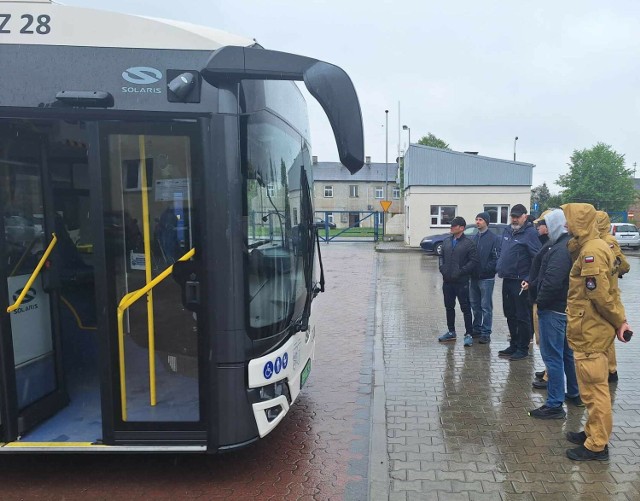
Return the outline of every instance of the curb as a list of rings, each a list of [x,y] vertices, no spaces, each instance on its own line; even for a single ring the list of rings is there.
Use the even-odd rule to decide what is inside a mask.
[[[376,259],[373,281],[376,286],[374,322],[373,378],[371,433],[371,439],[369,455],[369,486],[368,501],[388,501],[390,488],[389,479],[389,461],[387,443],[387,436],[386,413],[385,373],[383,349],[383,320],[381,302],[381,296],[378,292],[377,284],[378,278],[378,263]]]

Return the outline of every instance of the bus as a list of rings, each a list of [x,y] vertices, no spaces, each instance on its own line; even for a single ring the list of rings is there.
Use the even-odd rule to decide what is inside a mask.
[[[47,0],[0,1],[0,56],[3,74],[0,84],[0,242],[0,315],[0,452],[172,451],[217,453],[245,446],[269,434],[283,419],[301,391],[312,369],[316,332],[310,321],[311,302],[324,286],[311,194],[312,176],[307,106],[296,81],[302,81],[327,114],[342,162],[353,174],[364,164],[362,115],[356,92],[348,75],[335,65],[304,56],[264,49],[251,39],[188,23],[59,5]]]

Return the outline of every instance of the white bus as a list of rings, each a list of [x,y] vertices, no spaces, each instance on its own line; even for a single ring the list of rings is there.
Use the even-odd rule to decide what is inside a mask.
[[[306,104],[294,80],[301,80],[326,111],[335,135],[341,162],[354,173],[363,165],[363,127],[358,99],[348,75],[336,66],[302,56],[265,50],[249,39],[186,23],[25,0],[18,2],[0,1],[0,204],[0,254],[4,259],[0,271],[0,351],[0,452],[37,451],[198,451],[214,453],[243,446],[267,435],[281,421],[297,397],[311,370],[316,331],[308,324],[312,299],[324,286],[313,270],[319,259],[311,196],[311,159]]]

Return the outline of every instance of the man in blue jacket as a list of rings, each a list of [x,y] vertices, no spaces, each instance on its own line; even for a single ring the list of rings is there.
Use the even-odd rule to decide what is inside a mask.
[[[566,228],[566,220],[562,209],[555,209],[545,215],[545,223],[548,229],[549,241],[552,245],[543,255],[539,272],[536,300],[538,310],[540,333],[540,348],[548,376],[547,399],[544,405],[529,412],[530,416],[541,419],[563,419],[566,415],[562,405],[565,400],[565,375],[566,377],[566,400],[578,406],[585,406],[581,402],[575,368],[573,352],[569,346],[566,336],[567,317],[566,313],[569,282],[569,274],[573,264],[567,245],[570,238]]]
[[[479,263],[470,279],[470,300],[473,313],[473,337],[479,337],[479,344],[489,344],[492,330],[492,318],[493,304],[492,299],[495,281],[496,267],[500,250],[500,238],[488,229],[490,218],[488,212],[482,212],[477,215],[475,220],[478,233],[473,237],[476,247]]]
[[[509,347],[499,352],[499,356],[508,357],[511,362],[524,359],[529,355],[529,345],[531,337],[531,309],[528,302],[528,294],[524,293],[523,282],[529,282],[529,272],[533,259],[540,249],[541,245],[536,231],[532,223],[527,221],[527,209],[521,204],[515,204],[511,210],[512,225],[505,229],[502,239],[500,256],[498,260],[497,269],[499,277],[503,278],[502,300],[504,314],[507,320],[510,336],[510,343]]]
[[[476,247],[473,241],[464,235],[466,221],[461,217],[455,217],[451,222],[451,237],[444,240],[439,269],[443,277],[443,291],[448,331],[437,339],[441,342],[455,341],[457,337],[455,326],[455,306],[457,297],[464,317],[465,329],[464,346],[472,346],[472,318],[469,300],[469,277],[477,265]]]

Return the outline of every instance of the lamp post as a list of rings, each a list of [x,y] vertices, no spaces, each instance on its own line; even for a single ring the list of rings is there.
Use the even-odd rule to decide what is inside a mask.
[[[410,134],[410,127],[406,125],[403,125],[402,128],[403,130],[407,130],[408,132],[408,137],[409,147],[411,143]]]
[[[388,198],[388,115],[389,111],[385,109],[385,133],[386,137],[385,152],[385,200],[389,199]]]
[[[513,157],[515,163],[516,160],[516,143],[518,139],[518,136],[515,136],[514,143],[514,152]]]

